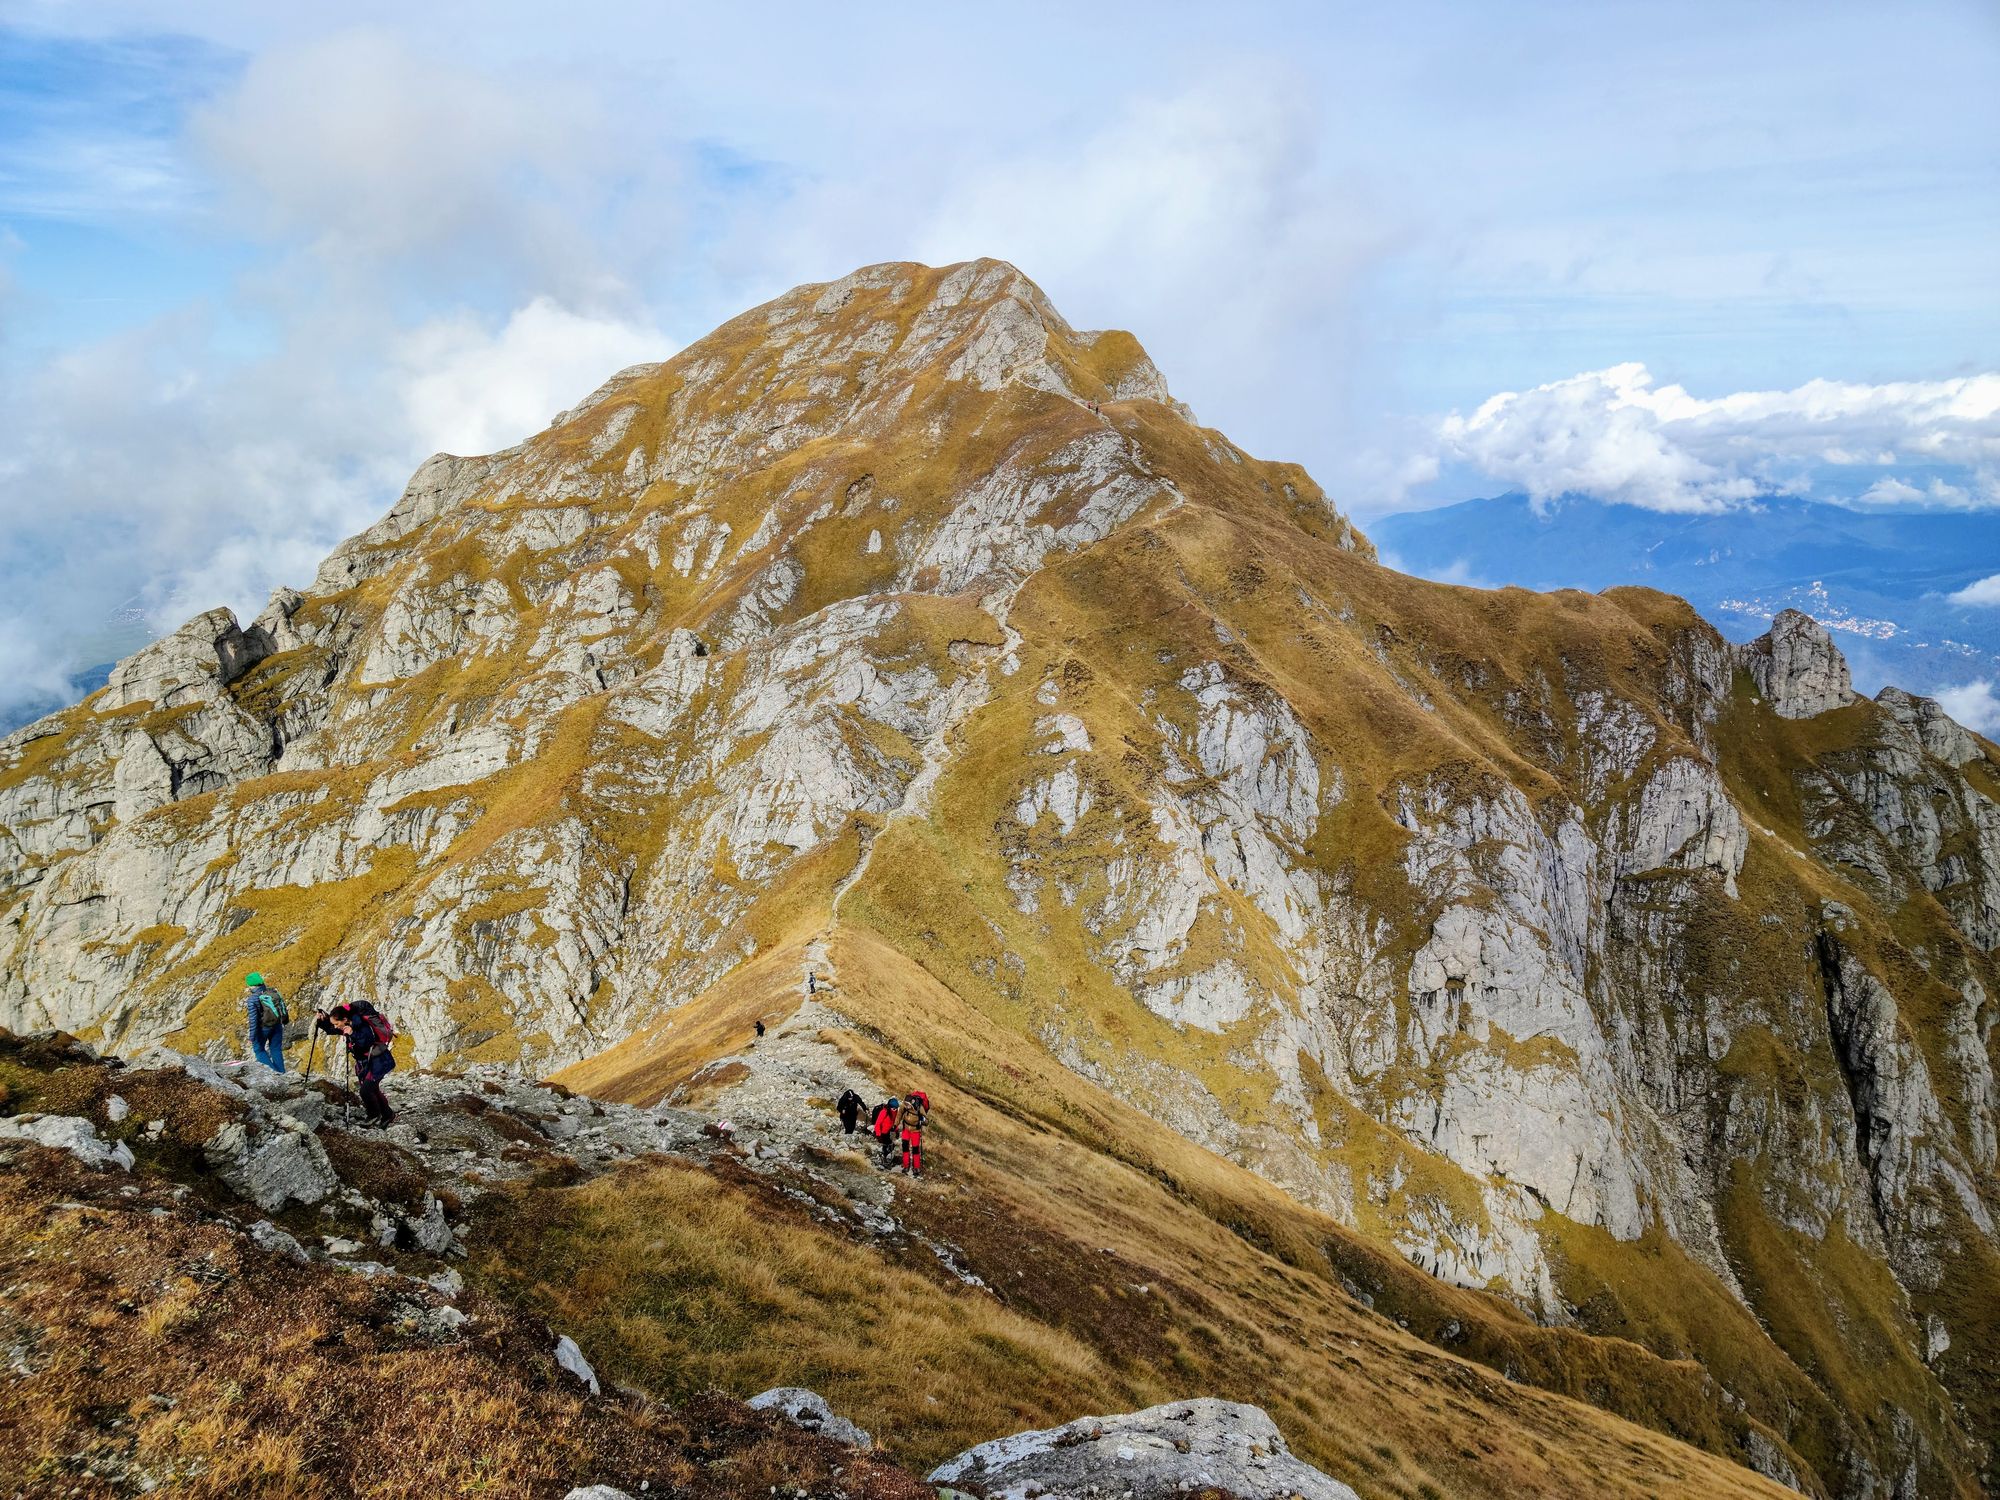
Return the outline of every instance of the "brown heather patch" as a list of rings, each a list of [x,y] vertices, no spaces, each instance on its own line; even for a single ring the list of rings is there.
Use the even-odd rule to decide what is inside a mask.
[[[10,1377],[0,1412],[0,1487],[17,1494],[114,1497],[148,1484],[185,1497],[269,1497],[273,1500],[425,1500],[439,1495],[552,1500],[578,1484],[605,1482],[668,1497],[765,1498],[777,1486],[827,1500],[917,1500],[930,1490],[887,1461],[853,1454],[719,1396],[698,1392],[673,1411],[631,1393],[591,1399],[553,1363],[553,1333],[500,1304],[470,1293],[462,1302],[475,1317],[461,1342],[433,1342],[410,1315],[412,1289],[267,1255],[221,1225],[204,1221],[157,1186],[124,1198],[124,1174],[89,1172],[62,1153],[17,1147],[0,1179],[0,1276],[10,1291],[0,1327],[25,1354],[31,1372]]]

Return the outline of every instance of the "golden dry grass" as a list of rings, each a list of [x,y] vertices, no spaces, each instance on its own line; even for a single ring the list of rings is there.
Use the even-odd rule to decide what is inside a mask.
[[[15,1147],[0,1180],[0,1328],[18,1357],[0,1404],[0,1491],[98,1500],[148,1490],[201,1500],[428,1500],[439,1495],[544,1500],[588,1482],[717,1500],[763,1500],[775,1487],[828,1500],[919,1500],[931,1491],[891,1464],[857,1455],[716,1396],[695,1392],[674,1411],[637,1396],[589,1397],[553,1363],[553,1334],[500,1302],[464,1298],[474,1318],[463,1338],[426,1333],[407,1287],[271,1255],[170,1195],[167,1182],[146,1179],[138,1196],[121,1195],[122,1175],[91,1172],[60,1152]]]
[[[717,1182],[671,1167],[556,1192],[496,1214],[501,1239],[483,1274],[593,1331],[592,1344],[622,1376],[651,1385],[689,1367],[740,1395],[803,1372],[918,1464],[1006,1431],[1203,1393],[1264,1404],[1298,1450],[1370,1497],[1509,1494],[1777,1494],[1755,1475],[1659,1434],[1436,1348],[1357,1304],[1338,1286],[1341,1271],[1375,1279],[1379,1304],[1430,1332],[1454,1323],[1465,1351],[1585,1397],[1640,1400],[1651,1420],[1713,1444],[1731,1440],[1693,1365],[1664,1363],[1632,1344],[1532,1326],[1497,1300],[1443,1286],[1143,1117],[1005,1034],[872,934],[842,929],[833,936],[841,1007],[862,1029],[828,1035],[888,1089],[920,1082],[933,1096],[932,1177],[899,1200],[898,1212],[926,1235],[956,1247],[991,1294],[943,1279],[926,1251],[888,1254],[821,1226],[751,1179]],[[655,1099],[701,1068],[709,1039],[739,1037],[748,1016],[790,1004],[797,952],[767,956],[711,1007],[707,997],[676,1014],[675,1041],[648,1053],[642,1041],[561,1075],[570,1083]],[[914,1355],[937,1405],[912,1400],[894,1372]],[[862,1307],[899,1309],[857,1338],[852,1290],[866,1287]],[[585,1274],[552,1277],[566,1246],[590,1247]],[[883,1367],[867,1358],[879,1331]]]

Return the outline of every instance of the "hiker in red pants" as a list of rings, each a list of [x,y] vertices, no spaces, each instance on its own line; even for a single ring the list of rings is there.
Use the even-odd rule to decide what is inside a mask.
[[[922,1175],[922,1132],[927,1115],[928,1099],[922,1091],[912,1091],[901,1110],[897,1122],[902,1148],[902,1167],[907,1175]]]
[[[880,1165],[883,1170],[893,1169],[896,1131],[901,1104],[899,1100],[892,1098],[878,1105],[872,1118],[871,1127],[880,1155]]]

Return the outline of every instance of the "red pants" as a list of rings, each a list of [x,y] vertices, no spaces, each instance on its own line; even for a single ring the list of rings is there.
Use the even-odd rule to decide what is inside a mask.
[[[901,1132],[902,1148],[902,1164],[905,1170],[920,1173],[922,1169],[922,1147],[921,1130],[906,1128]]]

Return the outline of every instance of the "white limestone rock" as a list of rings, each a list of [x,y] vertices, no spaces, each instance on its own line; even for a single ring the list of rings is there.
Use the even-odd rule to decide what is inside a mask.
[[[1780,717],[1796,719],[1813,717],[1856,701],[1847,663],[1824,626],[1799,610],[1787,609],[1774,618],[1769,632],[1747,645],[1735,648],[1737,660],[1752,676],[1762,696]]]
[[[31,1114],[0,1117],[0,1139],[21,1140],[68,1152],[86,1165],[96,1168],[114,1167],[129,1171],[136,1160],[129,1147],[122,1142],[105,1142],[92,1122],[80,1117]]]
[[[554,1350],[557,1364],[588,1388],[592,1395],[601,1394],[600,1382],[593,1369],[574,1340],[569,1335],[559,1335]]]
[[[317,1204],[339,1189],[340,1183],[322,1145],[314,1135],[293,1119],[254,1114],[221,1126],[202,1149],[211,1170],[231,1188],[269,1214],[289,1203]]]
[[[767,1390],[751,1398],[747,1403],[752,1409],[773,1411],[803,1430],[827,1437],[848,1447],[863,1451],[872,1451],[873,1443],[871,1435],[849,1420],[834,1413],[823,1397],[808,1389],[793,1387],[782,1387]]]
[[[931,1483],[972,1486],[992,1500],[1086,1500],[1092,1496],[1121,1495],[1136,1500],[1175,1500],[1189,1491],[1211,1486],[1248,1500],[1356,1500],[1353,1490],[1293,1456],[1272,1419],[1257,1407],[1204,1398],[1158,1406],[1128,1415],[1084,1418],[1054,1429],[1028,1432],[982,1444],[938,1466],[927,1477]]]
[[[273,650],[271,638],[256,626],[247,634],[240,627],[232,611],[221,607],[200,615],[114,666],[103,695],[94,705],[100,713],[148,702],[162,708],[211,699]]]
[[[249,1233],[252,1242],[265,1251],[281,1255],[296,1262],[305,1263],[312,1258],[296,1238],[268,1220],[260,1220],[251,1226]]]

